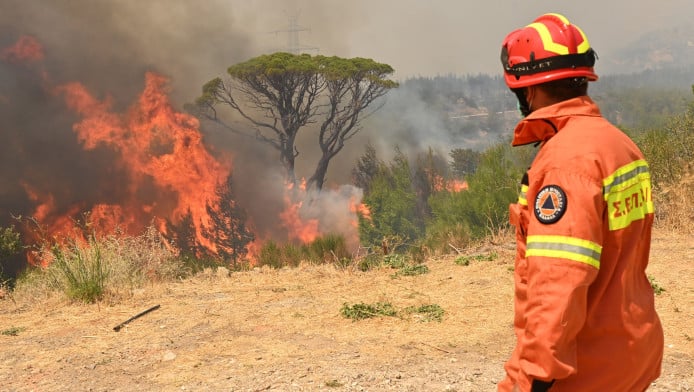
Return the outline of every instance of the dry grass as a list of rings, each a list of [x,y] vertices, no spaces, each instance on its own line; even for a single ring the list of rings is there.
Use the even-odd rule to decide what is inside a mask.
[[[685,173],[676,184],[663,186],[659,192],[655,194],[657,224],[664,229],[675,232],[689,234],[694,234],[694,197],[694,168],[685,171]]]
[[[51,262],[46,268],[34,268],[17,281],[15,289],[11,295],[13,300],[25,303],[37,303],[56,295],[71,297],[71,292],[76,284],[80,286],[88,284],[93,280],[103,280],[104,292],[101,298],[106,304],[116,303],[131,296],[133,291],[146,284],[169,281],[185,272],[180,261],[173,250],[166,242],[155,228],[151,227],[142,235],[134,237],[129,236],[113,235],[98,238],[94,237],[90,238],[87,243],[75,243],[52,249],[45,247],[39,251],[39,257],[49,259],[57,257],[61,260]],[[81,275],[78,282],[73,282],[68,279],[69,274]]]
[[[512,283],[513,240],[501,237],[496,244],[486,242],[460,251],[466,256],[498,254],[493,261],[473,259],[467,266],[455,265],[455,255],[427,259],[429,274],[393,277],[393,269],[387,266],[363,273],[354,267],[338,268],[332,265],[305,265],[284,269],[258,268],[250,271],[218,274],[210,271],[180,281],[148,283],[115,303],[87,305],[68,303],[58,295],[28,305],[8,300],[0,301],[0,330],[9,332],[0,336],[0,377],[6,390],[174,390],[303,391],[326,390],[327,385],[341,384],[340,391],[489,391],[503,374],[502,365],[513,346],[512,319]],[[653,254],[649,274],[666,290],[655,299],[666,331],[666,355],[661,379],[650,391],[685,391],[694,386],[691,363],[694,359],[694,346],[691,316],[694,312],[694,281],[682,277],[694,277],[694,243],[689,236],[657,229],[653,239]],[[344,303],[390,303],[397,309],[435,304],[445,311],[441,322],[422,322],[416,318],[380,317],[354,321],[339,313]],[[115,333],[112,327],[155,304],[162,306]]]

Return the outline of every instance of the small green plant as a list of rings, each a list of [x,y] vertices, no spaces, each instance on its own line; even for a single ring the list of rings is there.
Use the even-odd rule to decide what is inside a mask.
[[[415,314],[419,316],[421,322],[427,322],[434,321],[441,322],[445,312],[439,305],[435,304],[426,304],[428,305],[414,306],[408,307],[404,309],[404,313],[409,314]]]
[[[657,283],[654,276],[648,276],[648,279],[653,290],[656,295],[659,295],[666,291],[665,288],[664,288]]]
[[[425,274],[429,272],[429,268],[423,264],[417,264],[413,265],[406,265],[400,268],[399,271],[392,275],[392,277],[405,276],[412,276]]]
[[[381,257],[376,254],[370,254],[365,256],[358,261],[357,266],[360,271],[365,272],[373,269],[381,265]]]
[[[305,253],[307,259],[313,263],[321,264],[326,263],[335,263],[339,266],[344,266],[346,261],[350,261],[350,252],[348,251],[345,237],[341,235],[329,234],[318,238],[303,247],[303,253]]]
[[[27,328],[21,327],[11,327],[0,332],[1,335],[10,336],[16,336],[21,332],[25,330]]]
[[[463,266],[468,266],[473,261],[492,261],[498,258],[497,252],[493,252],[488,254],[482,254],[466,256],[460,256],[454,260],[455,264]]]
[[[454,260],[455,264],[463,266],[467,266],[470,265],[471,259],[471,257],[467,256],[459,256]]]
[[[391,253],[383,257],[383,264],[395,269],[401,269],[407,265],[407,261],[404,255]]]
[[[325,386],[327,387],[334,388],[342,387],[343,385],[343,383],[342,383],[337,380],[330,380],[325,382]]]
[[[349,318],[355,321],[358,320],[382,316],[396,316],[397,312],[395,308],[390,303],[376,302],[378,303],[370,304],[360,303],[352,305],[345,303],[343,305],[340,312],[345,318]]]

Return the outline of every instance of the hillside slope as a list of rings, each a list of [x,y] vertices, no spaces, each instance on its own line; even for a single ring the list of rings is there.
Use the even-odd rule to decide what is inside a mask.
[[[369,272],[323,266],[310,266],[281,270],[258,270],[222,276],[206,274],[181,282],[150,286],[136,292],[132,299],[114,306],[66,304],[55,298],[31,305],[5,299],[0,302],[0,373],[2,391],[131,391],[135,390],[252,391],[492,391],[503,374],[502,365],[514,345],[511,324],[513,243],[508,243],[471,250],[480,254],[497,253],[495,261],[474,261],[468,266],[455,265],[453,256],[428,260],[428,275],[393,277],[394,271],[386,268]],[[694,239],[659,231],[655,235],[649,273],[665,291],[657,297],[657,305],[666,330],[666,345],[662,376],[649,391],[694,391],[694,280]],[[385,317],[353,321],[339,314],[343,304],[369,303],[388,302],[398,309],[413,305],[437,304],[446,311],[442,322],[423,322],[415,317]],[[114,333],[113,326],[156,304],[162,306]]]

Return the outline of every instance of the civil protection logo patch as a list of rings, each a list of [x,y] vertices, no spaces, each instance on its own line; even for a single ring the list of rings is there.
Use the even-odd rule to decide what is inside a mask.
[[[538,192],[534,205],[534,213],[536,217],[541,223],[550,224],[557,222],[562,217],[566,210],[567,200],[565,193],[558,185],[549,185],[544,187]]]

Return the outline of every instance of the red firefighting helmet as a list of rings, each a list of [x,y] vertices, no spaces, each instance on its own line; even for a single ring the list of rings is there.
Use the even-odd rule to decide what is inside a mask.
[[[507,35],[502,45],[501,60],[504,70],[505,81],[510,89],[518,88],[566,78],[583,77],[593,82],[598,79],[593,68],[597,56],[591,47],[583,31],[577,26],[570,23],[566,17],[555,13],[549,13],[539,17],[532,23]]]

